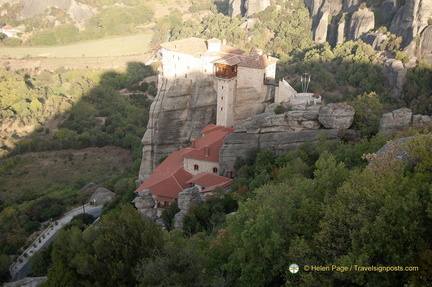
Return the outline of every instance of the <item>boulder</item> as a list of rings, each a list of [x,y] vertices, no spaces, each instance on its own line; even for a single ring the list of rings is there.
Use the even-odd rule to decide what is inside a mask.
[[[402,129],[409,126],[411,124],[412,120],[412,112],[410,109],[406,108],[400,108],[402,109],[395,110],[391,112],[384,114],[380,120],[379,128],[379,132],[388,133],[393,133]]]
[[[318,116],[319,121],[325,128],[330,129],[348,129],[352,123],[354,118],[355,110],[352,106],[342,103],[333,103],[326,106],[321,107],[319,111],[319,118]]]
[[[424,115],[413,115],[412,120],[413,127],[414,126],[418,126],[422,127],[432,123],[432,118],[430,116]]]
[[[186,189],[179,193],[178,198],[178,205],[179,209],[184,211],[187,212],[192,204],[199,204],[202,200],[199,189],[196,187],[191,187]]]
[[[399,60],[386,58],[382,61],[384,61],[384,72],[386,76],[386,87],[391,91],[391,95],[395,98],[400,98],[402,91],[404,85],[406,81],[407,68],[404,67],[403,63]]]
[[[199,189],[196,187],[192,187],[186,189],[179,193],[178,198],[178,206],[180,210],[174,217],[174,228],[178,229],[182,229],[183,227],[183,219],[189,210],[191,206],[191,205],[198,204],[202,201],[201,195]]]
[[[89,201],[96,205],[102,205],[107,202],[111,201],[115,196],[115,193],[105,188],[101,187],[94,192]]]
[[[138,195],[133,201],[138,211],[151,220],[154,221],[158,219],[157,215],[156,204],[151,193],[149,189],[146,189],[138,191]]]

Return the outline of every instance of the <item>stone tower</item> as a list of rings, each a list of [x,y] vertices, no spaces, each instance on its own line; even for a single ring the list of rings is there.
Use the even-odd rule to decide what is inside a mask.
[[[217,111],[216,124],[223,126],[232,127],[235,122],[235,113],[234,108],[236,100],[236,96],[238,64],[241,62],[237,57],[233,56],[232,57],[222,58],[214,62],[215,76],[217,88]]]

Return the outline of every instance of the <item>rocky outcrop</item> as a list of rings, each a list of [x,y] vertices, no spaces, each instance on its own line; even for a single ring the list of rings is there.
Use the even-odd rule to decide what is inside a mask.
[[[228,15],[233,18],[239,15],[244,15],[244,11],[245,9],[244,5],[244,1],[240,0],[230,0],[229,2],[229,6]]]
[[[391,91],[391,95],[396,98],[400,98],[402,93],[403,87],[406,81],[406,76],[408,69],[404,67],[403,63],[399,60],[385,58],[383,59],[384,65],[384,72],[386,76],[386,87]]]
[[[319,129],[321,125],[318,120],[318,112],[321,106],[317,105],[310,106],[302,105],[297,105],[292,107],[293,110],[280,114],[275,114],[273,110],[275,106],[273,105],[268,108],[265,113],[260,114],[249,118],[240,124],[235,126],[236,132],[254,133],[259,134],[283,132],[295,131],[307,129],[313,129],[311,130]]]
[[[137,196],[134,200],[133,202],[138,211],[148,218],[153,221],[155,221],[158,219],[157,215],[156,204],[151,193],[149,189],[146,189],[138,191]]]
[[[320,20],[319,18],[318,23],[315,29],[313,34],[315,43],[324,43],[327,39],[327,31],[329,23],[328,24],[329,12],[325,11],[326,12],[321,13]]]
[[[333,103],[323,107],[319,111],[319,116],[318,118],[320,122],[325,128],[332,129],[348,129],[351,125],[354,119],[355,110],[352,106],[342,103]]]
[[[55,7],[68,13],[75,22],[81,22],[90,17],[94,14],[95,10],[89,6],[78,3],[74,0],[17,0],[12,3],[21,3],[23,7],[21,14],[22,18],[30,18],[36,15],[44,13],[47,8]],[[10,0],[5,2],[11,2]]]
[[[421,127],[432,124],[432,117],[430,116],[425,115],[421,115],[417,114],[418,115],[413,115],[412,120],[412,125],[415,126],[419,126]]]
[[[432,25],[425,28],[421,35],[420,48],[420,54],[421,58],[431,65],[432,65]]]
[[[313,143],[318,142],[320,138],[326,137],[329,140],[339,140],[341,136],[345,135],[356,136],[355,132],[351,130],[347,130],[343,131],[334,129],[326,130],[319,129],[317,130],[304,130],[296,132],[291,131],[276,133],[256,133],[236,132],[229,135],[224,139],[224,143],[220,151],[220,169],[223,175],[231,168],[233,167],[237,157],[246,157],[249,150],[253,149],[270,150],[277,154],[281,154],[295,149],[306,142]]]
[[[178,206],[180,210],[175,216],[174,219],[174,228],[178,229],[182,229],[183,227],[183,219],[184,217],[187,213],[192,205],[194,205],[199,204],[202,200],[199,190],[197,187],[192,187],[187,189],[186,189],[179,193],[178,198]]]
[[[401,130],[406,127],[410,126],[410,125],[412,121],[412,112],[410,109],[406,108],[400,108],[402,109],[395,110],[389,113],[384,114],[381,119],[380,121],[379,128],[379,132],[388,133],[393,133],[397,131]]]
[[[347,39],[350,40],[356,40],[360,38],[363,34],[374,28],[375,24],[375,21],[374,12],[363,9],[353,13],[353,14],[350,21],[349,30]]]
[[[239,15],[246,17],[249,17],[264,10],[271,5],[271,4],[270,0],[230,0],[229,3],[229,8],[228,15],[233,18]]]
[[[270,0],[246,0],[245,3],[245,15],[246,17],[250,17],[252,15],[265,10],[265,9],[271,5]]]
[[[111,191],[108,189],[101,187],[102,188],[98,188],[93,194],[89,200],[89,202],[90,202],[95,205],[102,205],[110,201],[115,197],[115,193]]]
[[[360,38],[364,41],[364,42],[372,46],[375,50],[379,51],[382,50],[383,46],[388,40],[389,39],[387,35],[382,33],[374,32],[369,32],[365,34]]]
[[[402,36],[402,46],[406,47],[413,42],[415,36],[421,33],[428,24],[428,20],[432,13],[432,1],[428,0],[406,0],[404,5],[400,6],[398,10],[391,23],[389,31],[394,34],[398,36]]]
[[[200,132],[207,124],[216,122],[216,92],[213,86],[213,82],[212,78],[206,78],[198,79],[193,82],[187,79],[169,80],[160,78],[158,86],[158,94],[155,99],[150,108],[148,125],[142,141],[143,145],[143,154],[139,177],[141,181],[145,180],[153,171],[158,164],[159,158],[168,155],[173,151],[178,150],[187,146],[192,138],[197,138],[201,136]]]

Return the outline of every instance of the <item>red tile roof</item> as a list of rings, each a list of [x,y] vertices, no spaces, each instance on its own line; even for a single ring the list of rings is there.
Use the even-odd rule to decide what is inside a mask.
[[[208,161],[217,162],[219,161],[219,151],[222,146],[224,138],[229,134],[234,132],[234,129],[220,126],[211,126],[213,127],[207,127],[201,130],[206,132],[205,136],[196,140],[195,143],[195,148],[187,148],[188,151],[184,155],[185,158],[189,158]]]
[[[205,172],[202,172],[189,179],[188,183],[193,183],[198,184],[204,187],[206,188],[201,192],[213,191],[212,190],[219,186],[223,188],[228,186],[232,184],[234,181],[233,179]]]
[[[222,145],[224,137],[230,133],[234,133],[234,129],[221,126],[217,126],[212,124],[213,125],[207,125],[201,132],[205,134],[205,136],[195,141],[195,148],[189,147],[171,153],[154,171],[135,191],[136,192],[145,189],[150,189],[151,193],[158,199],[166,201],[173,201],[178,197],[178,193],[190,186],[189,182],[193,175],[186,171],[183,167],[183,161],[185,157],[188,157],[213,161],[217,162],[219,157],[219,150]],[[209,155],[205,156],[205,147],[209,146]]]
[[[178,197],[178,193],[190,186],[186,183],[193,175],[183,169],[183,156],[186,151],[183,148],[182,150],[171,153],[154,171],[136,190],[136,192],[145,189],[150,189],[152,194],[157,196],[161,196],[170,199],[167,201],[174,201]]]

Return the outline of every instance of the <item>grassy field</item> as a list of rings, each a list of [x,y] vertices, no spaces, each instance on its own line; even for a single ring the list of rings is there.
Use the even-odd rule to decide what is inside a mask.
[[[69,58],[84,57],[114,57],[128,55],[144,54],[149,52],[149,44],[153,34],[150,33],[143,34],[125,37],[115,38],[96,41],[61,46],[45,47],[0,47],[0,57],[22,58],[29,57]]]
[[[17,156],[21,158],[20,162],[9,168],[7,172],[0,177],[0,199],[5,199],[9,197],[19,197],[26,193],[41,193],[53,186],[67,186],[79,183],[86,184],[91,182],[103,184],[107,180],[114,176],[123,172],[132,165],[131,155],[129,151],[116,147],[105,147],[103,148],[91,148],[80,150],[67,150],[47,152],[29,153]],[[7,164],[3,161],[10,159],[3,159],[0,163],[0,165]]]

